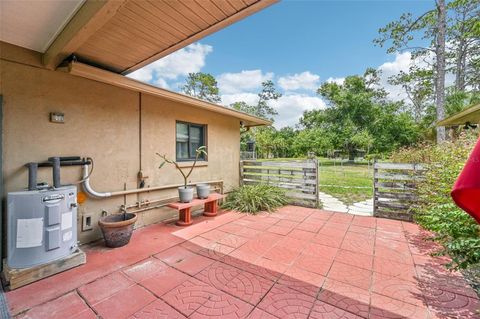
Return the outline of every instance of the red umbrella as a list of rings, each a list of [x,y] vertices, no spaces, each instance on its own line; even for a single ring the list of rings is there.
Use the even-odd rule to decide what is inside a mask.
[[[470,215],[480,224],[480,138],[477,142],[462,171],[458,177],[456,182],[452,190],[451,195],[456,204]]]

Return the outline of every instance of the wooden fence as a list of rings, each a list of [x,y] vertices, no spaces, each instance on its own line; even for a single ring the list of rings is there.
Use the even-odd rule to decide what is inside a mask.
[[[418,200],[415,193],[417,186],[417,182],[422,179],[425,168],[420,164],[394,163],[381,163],[375,162],[373,166],[374,172],[373,176],[374,182],[374,216],[409,221],[413,220],[412,205]]]
[[[257,184],[261,183],[276,186],[286,190],[286,194],[290,200],[290,203],[310,207],[319,207],[318,190],[318,161],[314,159],[312,160],[290,160],[280,161],[270,160],[272,161],[245,160],[240,162],[240,166],[241,184]]]

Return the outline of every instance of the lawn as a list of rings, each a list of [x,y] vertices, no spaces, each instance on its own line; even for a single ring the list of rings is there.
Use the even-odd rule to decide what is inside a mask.
[[[373,172],[371,164],[369,166],[367,161],[356,161],[351,163],[346,160],[336,160],[325,158],[318,158],[319,162],[319,190],[338,198],[347,205],[360,201],[372,198],[373,190]],[[274,159],[261,159],[258,161],[272,161],[293,160],[286,158],[278,158]]]
[[[372,177],[373,171],[366,161],[360,162],[350,163],[346,161],[328,159],[326,158],[319,158],[319,190],[338,198],[346,204],[352,204],[352,203],[372,198],[373,190],[373,181]]]

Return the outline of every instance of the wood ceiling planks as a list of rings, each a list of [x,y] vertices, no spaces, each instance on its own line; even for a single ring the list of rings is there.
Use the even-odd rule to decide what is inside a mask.
[[[76,49],[74,53],[79,61],[87,62],[117,73],[127,73],[135,70],[228,25],[265,7],[277,1],[274,0],[135,0],[126,0],[111,18],[103,26]]]

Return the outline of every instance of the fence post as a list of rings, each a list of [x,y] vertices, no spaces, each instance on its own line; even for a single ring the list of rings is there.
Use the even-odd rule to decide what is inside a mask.
[[[239,185],[242,186],[243,186],[243,181],[244,177],[243,166],[244,165],[242,159],[239,164],[239,177],[240,177],[239,181]]]

